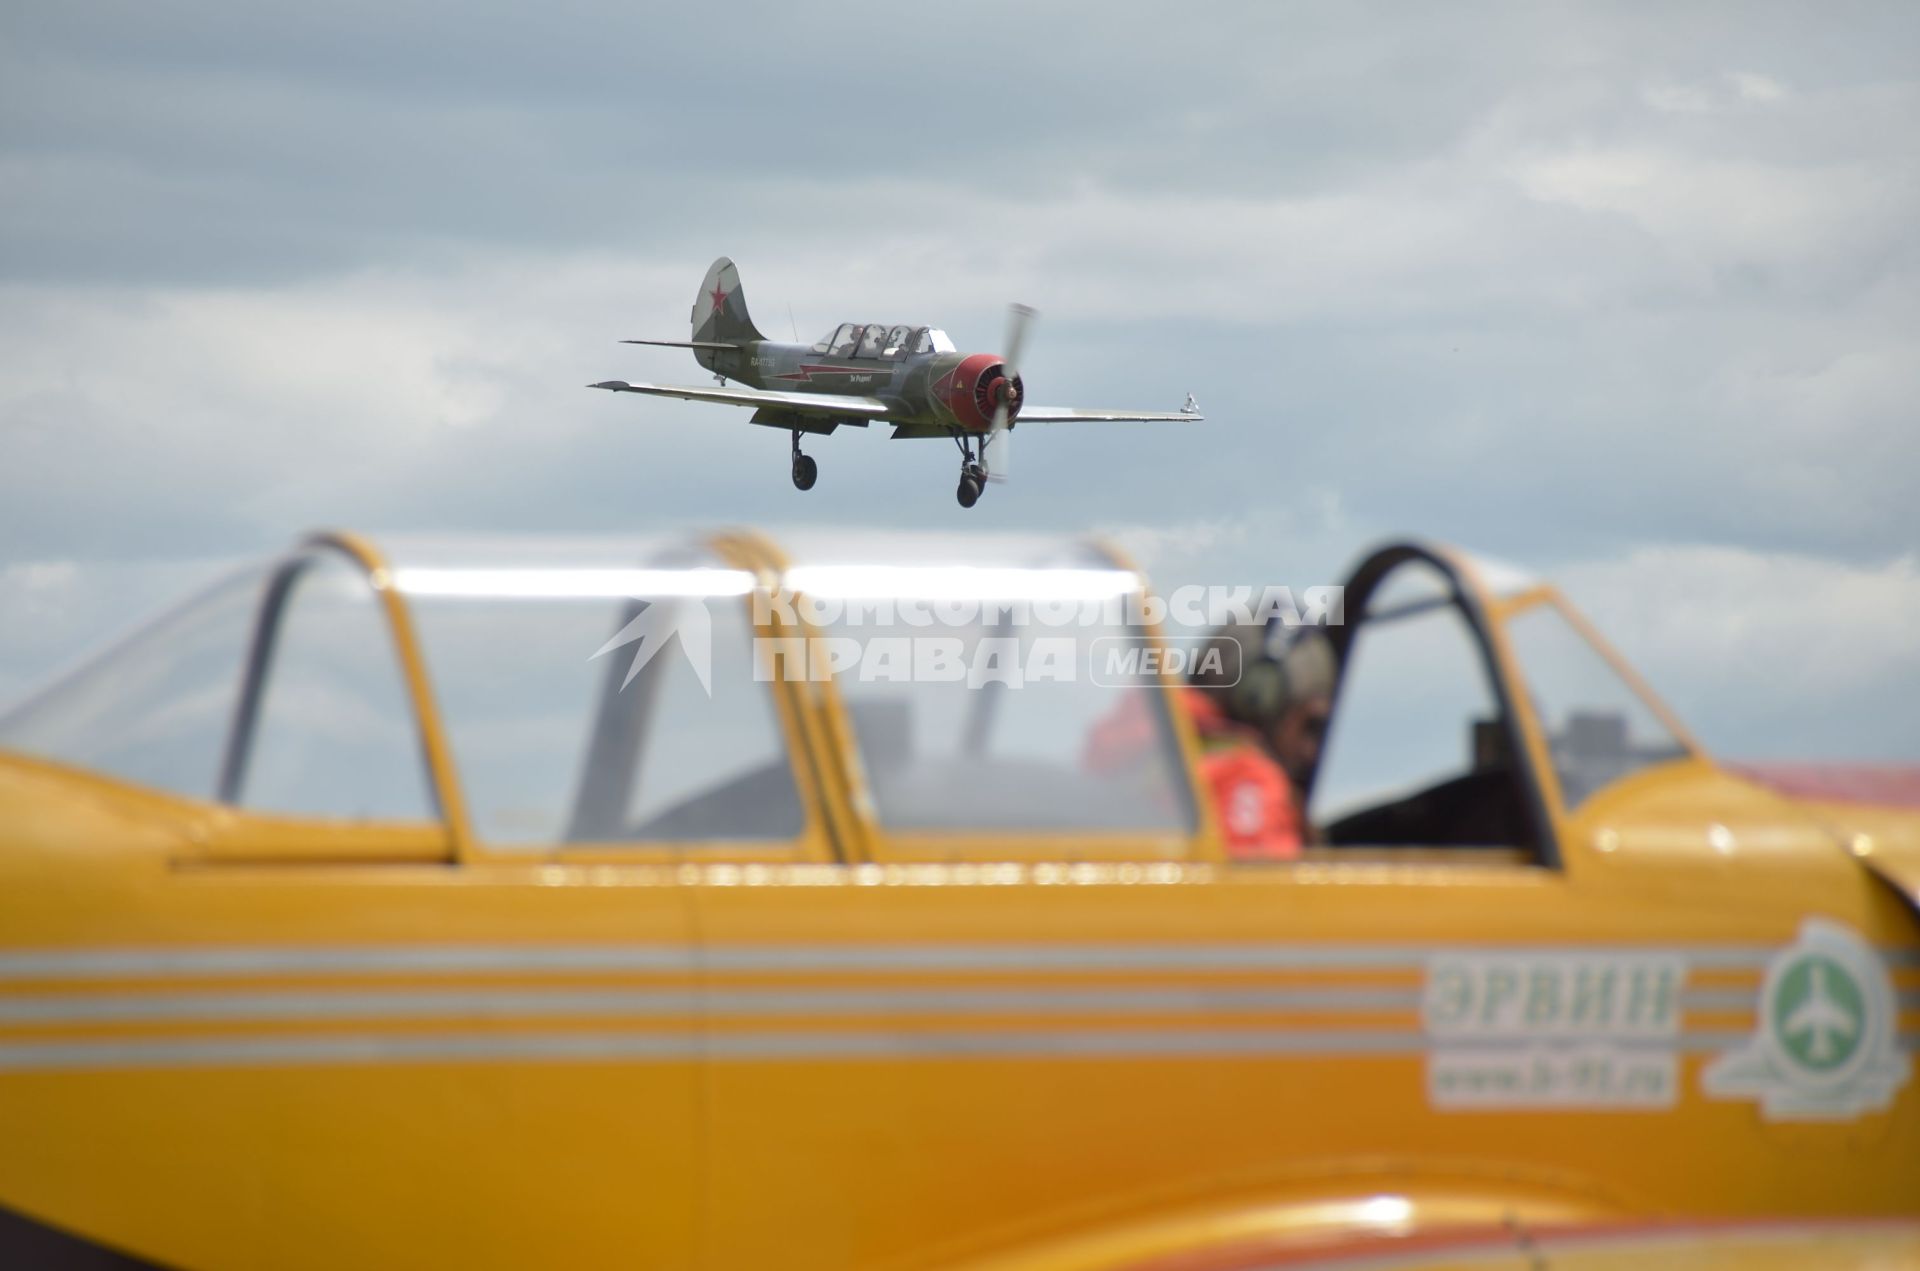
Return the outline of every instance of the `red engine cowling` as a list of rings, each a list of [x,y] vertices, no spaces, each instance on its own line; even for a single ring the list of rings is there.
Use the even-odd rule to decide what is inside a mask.
[[[990,429],[996,408],[1004,395],[1007,401],[1010,419],[1016,417],[1023,398],[1023,383],[1017,375],[1008,380],[1004,362],[993,354],[976,354],[967,357],[939,381],[935,395],[948,414],[961,426],[971,431],[982,432]]]

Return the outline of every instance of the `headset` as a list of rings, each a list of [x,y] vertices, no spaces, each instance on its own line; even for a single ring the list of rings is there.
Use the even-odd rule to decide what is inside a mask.
[[[1241,651],[1241,675],[1227,690],[1227,713],[1233,718],[1264,729],[1272,725],[1288,705],[1294,689],[1288,663],[1308,638],[1325,638],[1318,624],[1282,624],[1278,614],[1270,614],[1256,641],[1244,637],[1245,627],[1222,633],[1220,637],[1234,641]]]

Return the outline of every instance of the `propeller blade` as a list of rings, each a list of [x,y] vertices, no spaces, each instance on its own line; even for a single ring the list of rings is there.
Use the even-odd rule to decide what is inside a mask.
[[[988,479],[992,481],[1006,481],[1010,475],[1010,442],[1008,401],[1004,398],[996,404],[983,461],[988,468]],[[1010,386],[1019,373],[1019,363],[1031,320],[1036,316],[1036,309],[1016,302],[1010,306],[1006,338],[1004,344],[1002,373]]]
[[[1036,314],[1036,310],[1029,306],[1016,303],[1010,306],[1007,333],[1003,354],[1006,375],[1010,379],[1017,375],[1028,326]]]
[[[1011,473],[1011,432],[1006,428],[1000,427],[990,434],[992,440],[985,457],[988,480],[996,483],[1008,481]],[[999,412],[995,421],[999,423]]]

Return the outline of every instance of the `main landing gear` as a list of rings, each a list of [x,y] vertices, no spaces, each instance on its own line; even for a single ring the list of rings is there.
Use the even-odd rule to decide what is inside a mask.
[[[816,460],[800,452],[800,431],[795,429],[792,433],[792,466],[791,473],[794,486],[801,491],[811,490],[817,480],[818,470]]]
[[[984,437],[978,439],[978,451],[974,447],[974,439],[963,436],[955,436],[963,457],[961,473],[956,495],[959,505],[964,508],[972,508],[984,492],[988,477],[984,462],[986,441]]]

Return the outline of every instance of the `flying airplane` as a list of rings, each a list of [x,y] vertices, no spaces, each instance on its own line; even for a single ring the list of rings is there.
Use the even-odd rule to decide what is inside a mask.
[[[588,387],[752,407],[752,422],[791,431],[792,481],[799,490],[811,489],[817,478],[817,461],[801,452],[801,433],[829,434],[842,424],[892,423],[895,438],[952,438],[962,453],[961,474],[956,496],[961,507],[973,507],[989,481],[1004,480],[1010,470],[1010,431],[1020,422],[1117,421],[1198,421],[1203,418],[1191,393],[1177,412],[1094,411],[1027,406],[1018,366],[1033,308],[1012,305],[1004,353],[961,353],[943,331],[926,326],[844,323],[812,345],[768,341],[749,317],[736,265],[724,256],[711,265],[691,310],[691,340],[626,340],[621,343],[692,349],[699,364],[714,374],[719,386],[708,388],[606,380]]]

